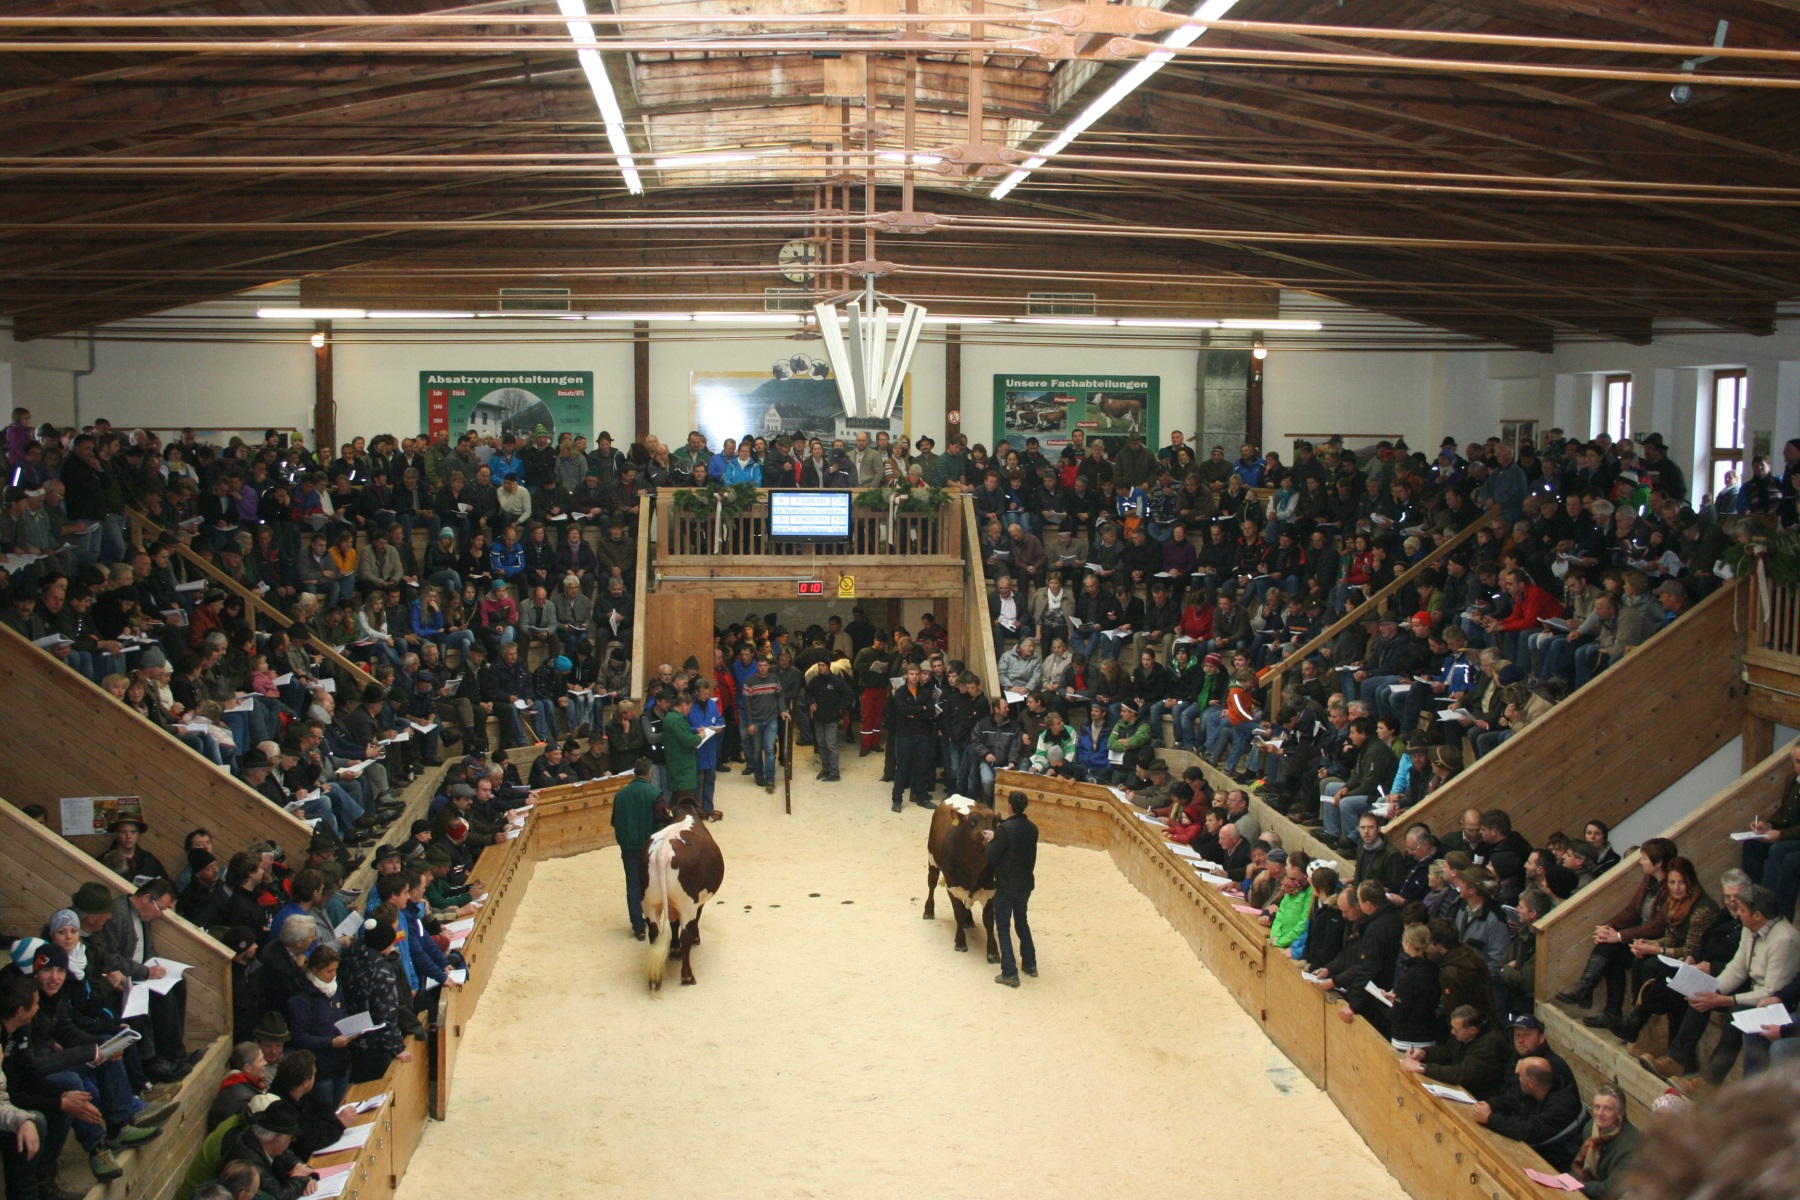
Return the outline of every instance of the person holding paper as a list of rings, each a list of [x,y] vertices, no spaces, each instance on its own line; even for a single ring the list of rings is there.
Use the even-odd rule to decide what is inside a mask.
[[[1435,1081],[1461,1087],[1479,1100],[1485,1100],[1498,1094],[1504,1085],[1508,1050],[1504,1036],[1498,1030],[1489,1028],[1481,1011],[1471,1005],[1461,1005],[1451,1012],[1449,1026],[1451,1038],[1428,1048],[1412,1048],[1401,1062],[1401,1068]]]
[[[398,955],[401,949],[397,925],[381,919],[369,919],[341,953],[340,979],[347,1008],[356,1013],[366,1013],[374,1027],[353,1040],[350,1046],[350,1082],[354,1084],[381,1079],[393,1061],[412,1062],[412,1053],[405,1045],[408,1025],[422,1037],[424,1028],[400,1006]],[[392,910],[383,908],[378,915],[393,916]]]
[[[124,982],[141,983],[162,979],[167,972],[155,964],[154,923],[174,907],[173,889],[166,879],[155,879],[133,894],[114,898],[102,884],[86,884],[74,894],[72,907],[81,914],[89,945],[90,972],[123,988]],[[185,1048],[186,984],[178,981],[165,993],[151,995],[149,1015],[132,1024],[144,1040],[140,1047],[146,1076],[156,1082],[171,1082],[184,1076],[193,1068]],[[110,901],[110,918],[91,931],[86,927],[97,918],[94,910],[102,900]]]
[[[1639,849],[1639,864],[1643,874],[1633,898],[1608,921],[1594,930],[1594,945],[1580,980],[1556,994],[1555,1001],[1585,1008],[1591,1006],[1596,986],[1604,977],[1607,991],[1606,1012],[1621,1011],[1626,987],[1626,973],[1631,961],[1630,946],[1636,940],[1661,938],[1667,929],[1665,877],[1668,863],[1678,855],[1675,842],[1661,837],[1648,839]]]
[[[1641,1056],[1640,1063],[1691,1094],[1711,1092],[1723,1083],[1744,1043],[1744,1032],[1734,1024],[1727,1023],[1702,1075],[1699,1075],[1699,1044],[1714,1011],[1751,1008],[1793,982],[1800,969],[1800,933],[1780,912],[1774,891],[1754,883],[1740,890],[1737,906],[1743,930],[1736,955],[1718,976],[1716,989],[1688,997],[1688,1009],[1672,1032],[1667,1056]]]
[[[1754,881],[1775,890],[1783,914],[1795,913],[1796,898],[1800,898],[1800,741],[1791,749],[1790,764],[1795,773],[1780,803],[1765,821],[1759,814],[1751,823],[1751,831],[1758,835],[1757,840],[1743,842],[1742,867]]]
[[[338,1025],[348,1016],[337,980],[340,963],[339,951],[330,943],[319,943],[307,955],[303,975],[305,985],[288,998],[287,1007],[294,1048],[312,1051],[317,1061],[318,1076],[315,1087],[334,1107],[341,1101],[349,1083],[350,1057],[348,1047],[353,1039],[338,1031]]]

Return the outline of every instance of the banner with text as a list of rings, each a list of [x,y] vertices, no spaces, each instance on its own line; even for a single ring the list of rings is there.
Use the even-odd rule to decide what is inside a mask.
[[[563,431],[592,440],[594,390],[592,372],[534,371],[508,372],[482,371],[420,371],[420,425],[429,432],[448,431],[453,438],[470,429],[482,437],[500,437],[509,432],[527,439],[541,430],[553,440]]]
[[[1154,442],[1158,428],[1160,377],[1075,375],[1069,376],[996,374],[994,380],[995,452],[1004,444],[1023,450],[1027,438],[1037,437],[1041,451],[1052,458],[1068,445],[1075,430],[1083,430],[1086,437],[1104,437],[1110,448],[1134,431],[1143,434],[1147,442]]]

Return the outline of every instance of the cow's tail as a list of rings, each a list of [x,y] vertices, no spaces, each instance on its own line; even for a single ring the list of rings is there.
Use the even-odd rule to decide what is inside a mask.
[[[665,968],[679,934],[680,917],[670,899],[672,888],[680,885],[675,878],[672,840],[666,838],[652,843],[648,855],[643,906],[645,916],[656,922],[667,935],[654,938],[649,944],[646,961],[647,985],[653,990],[660,988],[664,978]]]
[[[679,919],[672,914],[665,923],[666,937],[659,937],[652,941],[648,949],[646,964],[647,983],[652,990],[660,989],[663,982],[666,967],[679,935]]]

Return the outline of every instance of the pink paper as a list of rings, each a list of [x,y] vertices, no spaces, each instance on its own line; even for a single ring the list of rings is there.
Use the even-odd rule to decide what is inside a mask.
[[[1250,915],[1261,916],[1262,910],[1251,906],[1234,904],[1232,907],[1238,912]]]

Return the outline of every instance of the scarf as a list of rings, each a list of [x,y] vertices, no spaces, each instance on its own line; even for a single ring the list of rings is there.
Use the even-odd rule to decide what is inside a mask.
[[[1591,1179],[1597,1175],[1605,1143],[1622,1132],[1625,1127],[1624,1121],[1610,1134],[1601,1132],[1597,1124],[1590,1120],[1589,1129],[1578,1164],[1586,1176]]]
[[[322,994],[329,999],[336,996],[338,989],[338,983],[335,979],[329,982],[321,981],[309,968],[305,973],[307,981]]]
[[[83,942],[78,942],[74,950],[68,953],[68,961],[67,972],[73,978],[79,981],[84,980],[87,966],[88,956],[87,944]]]
[[[1281,884],[1281,892],[1284,897],[1301,895],[1310,886],[1309,881],[1303,878],[1298,880],[1284,877]]]

